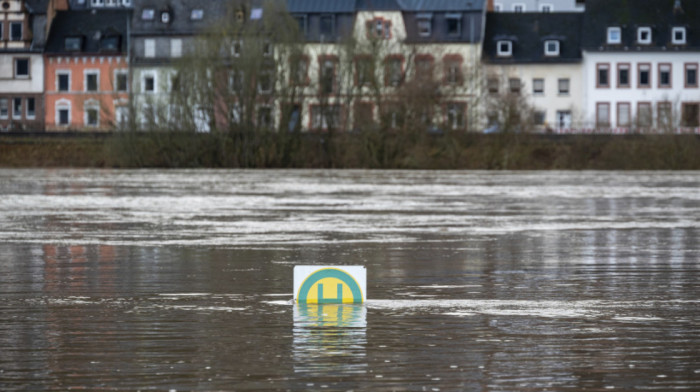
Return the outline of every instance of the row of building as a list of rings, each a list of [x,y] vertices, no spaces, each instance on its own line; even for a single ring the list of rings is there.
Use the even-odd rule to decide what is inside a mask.
[[[377,124],[393,128],[420,123],[431,129],[477,131],[504,128],[513,114],[503,109],[512,101],[519,112],[517,127],[565,132],[589,129],[633,131],[696,131],[700,125],[700,92],[697,70],[700,62],[700,1],[687,0],[327,0],[0,0],[0,131],[100,131],[135,128],[191,128],[202,132],[229,128],[243,122],[256,127],[309,130],[349,130]],[[188,64],[202,64],[208,42],[226,42],[230,50],[217,54],[226,61],[208,61],[215,70],[208,70],[209,81],[197,95],[190,90],[195,83],[183,76]],[[260,60],[245,68],[242,61],[254,48]],[[282,25],[291,20],[298,38],[290,40]]]

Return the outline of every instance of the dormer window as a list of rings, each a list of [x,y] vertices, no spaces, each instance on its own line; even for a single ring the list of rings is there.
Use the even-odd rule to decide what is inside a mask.
[[[553,5],[551,4],[541,4],[540,7],[540,11],[543,13],[551,13],[553,10]]]
[[[497,55],[500,57],[505,57],[512,56],[512,41],[508,40],[502,40],[497,42]]]
[[[620,44],[621,42],[621,28],[619,27],[609,27],[607,30],[607,43],[610,44]]]
[[[103,37],[100,41],[100,49],[103,51],[117,51],[119,48],[119,36],[105,36],[107,37]]]
[[[686,44],[686,31],[685,27],[674,27],[672,30],[672,43],[677,45],[681,45]]]
[[[650,44],[652,40],[652,32],[650,27],[640,27],[637,31],[637,42],[640,44]]]
[[[297,23],[299,30],[300,34],[306,35],[307,33],[307,16],[305,15],[296,15],[294,17]]]
[[[161,22],[164,23],[170,23],[171,19],[171,16],[169,11],[162,11],[161,14]]]
[[[67,51],[80,51],[82,47],[82,38],[80,37],[66,37],[64,43],[64,49]]]
[[[427,37],[431,36],[432,32],[432,14],[424,14],[417,14],[417,22],[418,32],[419,36],[423,37]]]
[[[203,13],[204,15],[203,9],[193,9],[191,12],[190,19],[193,20],[202,20],[203,18]]]
[[[325,37],[330,37],[334,35],[335,27],[335,21],[333,15],[320,15],[320,33]]]
[[[391,22],[382,18],[375,18],[375,19],[368,21],[367,24],[368,33],[371,37],[378,38],[383,38],[387,39],[391,37]]]
[[[91,5],[94,7],[103,7],[104,5],[104,0],[91,0]]]
[[[147,8],[142,10],[142,17],[141,15],[142,20],[154,20],[155,16],[155,10],[151,8]]]
[[[461,27],[462,15],[457,13],[453,14],[448,13],[446,16],[447,32],[448,36],[461,36]]]
[[[557,40],[546,40],[544,44],[544,49],[546,57],[547,56],[559,56],[560,52],[560,42]]]

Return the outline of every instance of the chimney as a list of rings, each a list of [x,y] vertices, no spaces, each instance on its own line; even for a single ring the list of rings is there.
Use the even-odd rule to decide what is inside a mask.
[[[488,0],[487,3],[487,11],[489,12],[493,12],[494,10],[494,0]]]
[[[48,37],[52,23],[57,11],[64,11],[69,10],[69,4],[68,0],[50,0],[47,7],[47,14],[46,33],[46,37]]]

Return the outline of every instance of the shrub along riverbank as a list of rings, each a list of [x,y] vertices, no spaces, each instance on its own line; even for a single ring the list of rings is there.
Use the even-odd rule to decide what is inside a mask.
[[[156,168],[348,168],[541,170],[558,169],[584,170],[589,169],[612,170],[700,170],[700,137],[693,135],[552,135],[500,134],[394,135],[385,133],[301,134],[268,133],[228,134],[141,133],[128,132],[124,133],[61,136],[37,134],[31,135],[0,135],[0,167],[45,167]]]

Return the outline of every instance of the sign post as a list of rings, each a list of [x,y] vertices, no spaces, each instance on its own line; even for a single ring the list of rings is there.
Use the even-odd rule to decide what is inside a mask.
[[[362,266],[294,266],[294,299],[296,303],[313,304],[340,304],[363,303],[366,299],[366,269]]]

